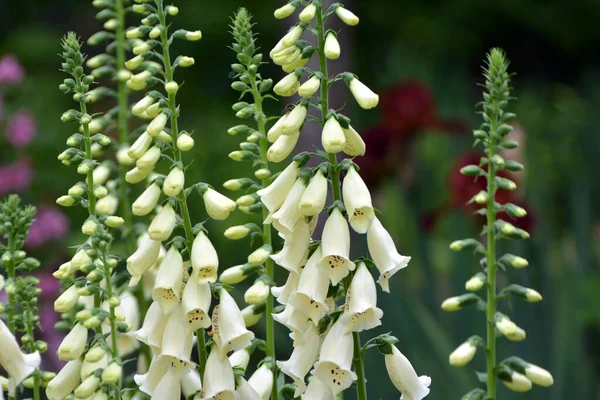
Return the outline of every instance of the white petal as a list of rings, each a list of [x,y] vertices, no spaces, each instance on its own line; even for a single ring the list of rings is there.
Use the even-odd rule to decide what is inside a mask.
[[[350,243],[350,234],[348,225],[340,210],[336,207],[327,220],[323,229],[322,240],[322,259],[318,266],[330,279],[333,285],[336,285],[353,270],[355,269],[355,264],[349,259]]]
[[[303,313],[316,325],[323,318],[328,311],[328,307],[326,304],[326,298],[329,288],[329,279],[323,271],[318,268],[318,264],[323,256],[320,246],[311,256],[301,274],[296,291],[291,297],[289,301],[292,306]]]
[[[272,213],[278,210],[281,206],[295,182],[300,169],[297,163],[294,161],[287,166],[269,186],[257,192],[266,208]]]
[[[167,253],[159,268],[152,294],[152,298],[160,305],[164,313],[171,313],[179,304],[181,291],[183,286],[183,261],[179,252],[175,246],[172,246]]]
[[[350,224],[355,231],[359,233],[367,233],[368,230],[375,216],[370,193],[366,185],[354,167],[350,167],[344,179],[342,188],[344,204],[349,217]]]
[[[399,254],[393,241],[390,235],[385,229],[377,218],[374,218],[367,234],[367,239],[369,251],[375,265],[381,274],[378,280],[384,292],[389,292],[389,285],[388,280],[397,272],[407,266],[411,258]]]
[[[358,266],[347,294],[346,304],[344,308],[344,313],[342,317],[343,323],[347,325],[346,332],[360,332],[364,330],[368,330],[381,325],[381,319],[383,315],[383,311],[377,307],[377,295],[375,282],[370,272],[362,261]]]
[[[389,377],[394,385],[403,395],[406,399],[417,400],[421,400],[428,395],[430,391],[428,387],[430,383],[430,379],[424,379],[427,377],[418,377],[412,365],[408,359],[394,346],[392,354],[386,354],[385,358],[385,362]]]
[[[301,219],[296,226],[293,233],[287,234],[283,249],[279,253],[270,256],[276,263],[292,273],[298,273],[301,266],[306,260],[308,252],[308,248],[310,241],[309,225]]]
[[[191,261],[197,281],[201,283],[212,283],[216,282],[219,263],[217,252],[209,239],[203,231],[199,232],[194,241],[192,246]]]
[[[185,287],[182,298],[182,305],[189,331],[195,331],[201,328],[208,328],[211,323],[208,313],[212,298],[210,286],[208,283],[199,283],[194,279],[189,279]]]
[[[204,399],[236,400],[234,375],[232,367],[227,357],[221,355],[219,350],[214,346],[212,346],[207,362],[203,379],[204,389]]]

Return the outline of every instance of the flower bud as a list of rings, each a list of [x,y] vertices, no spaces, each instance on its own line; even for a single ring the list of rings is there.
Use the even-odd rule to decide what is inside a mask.
[[[251,265],[256,266],[264,264],[269,258],[271,254],[271,252],[269,246],[263,246],[252,252],[248,257],[248,263]]]
[[[153,170],[156,164],[160,159],[161,154],[161,150],[159,146],[154,146],[148,150],[144,155],[137,160],[136,165],[139,170],[145,171],[149,170]]]
[[[60,345],[58,351],[58,358],[64,361],[70,361],[78,359],[82,354],[85,348],[87,340],[87,330],[85,326],[81,324],[76,324],[63,340]]]
[[[137,55],[131,59],[126,62],[125,63],[126,68],[130,69],[128,70],[133,70],[139,67],[145,60],[143,56],[139,55]]]
[[[185,37],[188,41],[196,41],[201,39],[202,38],[202,34],[200,30],[196,30],[198,31],[190,31],[186,32]]]
[[[255,177],[262,180],[266,179],[271,176],[271,172],[270,170],[265,168],[262,168],[255,171]]]
[[[93,192],[94,196],[99,199],[106,197],[108,195],[108,191],[107,188],[101,185],[97,185],[94,189]]]
[[[85,361],[89,363],[94,363],[100,361],[107,353],[105,349],[101,346],[99,345],[95,345],[89,350],[88,351],[85,356]]]
[[[361,108],[366,109],[371,109],[377,106],[379,102],[379,96],[376,94],[369,88],[356,78],[355,77],[349,81],[348,85],[355,99]]]
[[[299,15],[300,22],[301,21],[307,23],[311,21],[315,17],[316,11],[316,6],[313,2],[306,7],[304,9]]]
[[[451,353],[449,357],[449,361],[450,365],[457,367],[462,367],[468,364],[474,357],[477,351],[478,341],[481,341],[482,339],[478,337],[473,337],[466,341],[457,348]]]
[[[335,116],[331,116],[326,122],[322,132],[322,137],[321,137],[323,148],[327,153],[337,153],[343,151],[345,146],[346,142],[345,136],[341,126]]]
[[[148,177],[149,175],[152,171],[152,169],[142,170],[136,167],[126,173],[125,179],[127,183],[134,184],[140,182]]]
[[[185,152],[186,152],[190,150],[194,147],[194,139],[190,136],[189,135],[184,133],[184,134],[179,135],[177,139],[177,147],[180,151]]]
[[[539,386],[546,387],[552,386],[554,382],[552,376],[550,372],[534,364],[526,363],[524,371],[525,376],[534,384]]]
[[[457,311],[462,309],[466,306],[470,305],[478,301],[479,298],[475,295],[471,293],[469,293],[462,295],[449,298],[444,301],[441,306],[444,311],[452,312]]]
[[[165,83],[165,91],[169,94],[176,94],[179,89],[179,84],[178,86],[177,82],[172,81]]]
[[[161,191],[159,186],[155,183],[153,183],[136,199],[132,206],[132,211],[134,215],[139,216],[143,216],[149,214],[154,208],[159,200]]]
[[[333,31],[329,31],[326,36],[324,52],[326,57],[331,60],[336,60],[340,57],[341,51],[339,43],[336,35]]]
[[[93,373],[85,379],[74,391],[75,396],[82,399],[85,399],[89,397],[97,390],[101,383],[101,379]]]
[[[496,313],[496,328],[508,339],[514,341],[523,341],[526,337],[526,332],[518,326],[506,316],[500,313]]]
[[[161,33],[162,30],[158,27],[157,26],[152,28],[149,34],[149,36],[151,39],[155,39],[159,37]]]
[[[506,387],[516,392],[526,392],[532,389],[532,383],[526,376],[515,371],[511,371],[507,375],[500,373],[498,375],[499,378]]]
[[[284,77],[277,83],[273,89],[276,94],[283,97],[289,97],[294,95],[299,88],[300,84],[298,76],[296,72],[292,72]]]
[[[257,199],[257,195],[245,195],[240,197],[236,200],[236,204],[239,206],[243,206],[247,207],[252,205],[256,203]]]
[[[132,108],[132,113],[137,116],[141,115],[141,114],[149,108],[155,101],[153,97],[149,96],[145,96],[145,97],[138,101]]]
[[[179,12],[179,11],[178,7],[171,5],[170,5],[165,8],[168,14],[172,16],[176,16]]]
[[[219,279],[220,282],[231,285],[239,283],[243,281],[250,275],[258,270],[260,266],[254,266],[247,264],[243,265],[240,265],[229,268],[222,272]]]
[[[158,241],[162,241],[166,240],[170,237],[172,232],[175,227],[176,221],[176,215],[170,203],[165,204],[161,209],[152,221],[148,229],[148,232],[151,239]]]
[[[249,328],[257,324],[260,320],[264,312],[264,306],[250,305],[241,310],[242,317],[243,317],[246,328]]]
[[[184,172],[179,168],[175,166],[170,172],[165,179],[163,185],[163,192],[168,196],[177,196],[183,189],[185,183],[185,179]]]
[[[73,285],[66,290],[55,300],[54,305],[54,310],[59,313],[65,313],[71,310],[77,303],[80,297],[77,291],[77,286]]]
[[[475,202],[480,205],[482,205],[486,204],[488,200],[488,196],[487,192],[482,190],[474,197]]]
[[[56,202],[57,204],[64,207],[70,207],[74,205],[75,204],[75,200],[73,197],[65,195],[64,195],[60,197],[56,200]]]
[[[189,67],[195,64],[195,62],[194,58],[185,56],[182,56],[179,61],[179,66],[184,67]]]
[[[235,210],[237,206],[236,203],[231,200],[227,197],[214,190],[215,189],[208,188],[202,195],[205,203],[205,207],[208,214],[211,218],[218,220],[223,220],[227,219],[230,213]]]
[[[122,367],[119,363],[112,361],[108,367],[104,369],[101,376],[102,382],[108,384],[112,384],[112,385],[116,384],[120,381],[122,374]]]
[[[240,225],[238,226],[233,226],[227,229],[224,234],[225,237],[231,240],[237,240],[242,239],[248,236],[248,235],[251,231],[251,229],[245,225]]]
[[[346,24],[350,26],[356,26],[359,22],[359,18],[353,13],[342,6],[338,6],[335,11],[336,15]]]
[[[123,218],[118,216],[109,216],[104,220],[104,224],[109,227],[112,228],[116,228],[124,224],[124,222],[125,222]]]
[[[317,75],[313,75],[312,77],[300,86],[298,90],[298,94],[302,97],[307,98],[313,96],[319,89],[321,82]]]
[[[90,329],[94,329],[100,326],[105,318],[104,318],[100,316],[96,315],[92,317],[85,320],[84,324],[85,328]],[[90,274],[88,274],[88,280],[90,275],[97,271],[95,271]]]
[[[97,224],[95,220],[93,219],[88,219],[82,226],[81,230],[84,235],[89,236],[93,235],[95,232],[97,228]]]
[[[466,282],[465,286],[466,290],[474,292],[479,290],[483,287],[486,282],[487,278],[485,274],[480,272],[472,277]]]
[[[167,118],[168,118],[166,113],[161,113],[155,117],[148,126],[146,131],[151,137],[155,137],[156,136],[164,129],[167,122]]]
[[[267,285],[263,279],[259,279],[245,292],[244,297],[246,304],[257,305],[263,304],[266,300],[270,292],[270,288],[268,284]]]
[[[291,3],[289,3],[275,10],[274,15],[275,19],[284,19],[288,17],[292,14],[293,14],[296,9],[295,5]]]
[[[85,161],[84,160],[77,168],[77,173],[82,175],[86,175],[91,169],[91,167],[89,163]]]

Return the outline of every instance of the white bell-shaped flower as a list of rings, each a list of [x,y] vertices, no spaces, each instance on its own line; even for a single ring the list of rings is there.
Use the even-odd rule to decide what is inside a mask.
[[[315,377],[312,377],[302,397],[302,400],[334,400],[334,395],[330,388],[326,385],[320,380]]]
[[[136,161],[136,166],[139,170],[144,171],[153,170],[156,164],[159,160],[161,155],[161,147],[155,146],[145,152],[145,154]]]
[[[280,208],[272,215],[272,226],[285,236],[292,234],[297,224],[302,217],[299,210],[299,205],[303,194],[306,188],[306,181],[302,178],[298,178],[289,192]]]
[[[353,352],[353,337],[351,333],[345,333],[345,326],[339,319],[331,328],[325,337],[320,351],[319,360],[314,366],[312,373],[315,377],[321,380],[324,384],[328,386],[335,396],[349,387],[357,379],[357,375],[351,370],[352,366]]]
[[[394,346],[392,347],[393,354],[385,354],[385,362],[387,371],[391,381],[394,385],[402,394],[404,399],[421,400],[427,396],[430,391],[429,387],[431,383],[431,378],[427,376],[418,376],[409,360]]]
[[[219,348],[219,351],[224,355],[233,350],[239,350],[248,346],[254,338],[254,333],[246,329],[243,317],[234,299],[224,288],[219,291],[220,301],[213,311],[212,321],[214,334],[213,339]]]
[[[327,199],[328,187],[327,179],[322,172],[320,168],[313,177],[303,193],[299,206],[299,211],[301,215],[306,217],[319,215],[324,207]]]
[[[340,5],[335,9],[335,12],[340,19],[346,24],[350,26],[355,26],[359,23],[359,19],[354,13]]]
[[[59,358],[64,361],[71,361],[77,359],[82,355],[87,343],[88,329],[82,324],[78,322],[71,330],[62,341],[57,353]]]
[[[139,281],[144,273],[150,269],[157,259],[159,255],[161,247],[161,242],[150,238],[149,234],[143,234],[138,240],[138,248],[127,260],[127,270],[132,277],[130,281],[130,286],[136,285]]]
[[[311,76],[308,80],[299,87],[298,93],[301,97],[308,98],[312,97],[319,89],[321,82],[318,76],[316,74]]]
[[[165,387],[174,389],[175,385],[168,381],[162,382],[165,377],[177,383],[177,390],[180,390],[180,380],[194,365],[167,355],[160,355],[153,358],[149,369],[147,373],[142,375],[140,374],[134,376],[134,382],[138,385],[140,390],[153,398],[162,399],[172,399],[172,397],[166,396]],[[164,395],[167,397],[159,397],[158,394]]]
[[[185,183],[185,176],[183,171],[179,168],[175,166],[169,173],[166,177],[163,184],[163,192],[168,196],[176,196],[183,190]]]
[[[238,396],[238,400],[262,400],[260,395],[256,391],[243,377],[237,378],[237,385],[236,392]]]
[[[277,120],[277,122],[271,127],[267,133],[267,140],[271,143],[273,143],[282,135],[283,131],[283,126],[287,118],[288,114],[285,114]]]
[[[230,213],[236,209],[236,203],[232,200],[213,189],[209,188],[204,192],[203,197],[206,211],[210,218],[217,220],[223,220],[227,219]]]
[[[367,233],[368,248],[372,259],[380,274],[378,281],[383,291],[389,293],[389,279],[397,272],[407,266],[411,258],[399,254],[391,236],[383,226],[379,220],[375,216]]]
[[[321,344],[321,339],[318,331],[318,327],[314,326],[309,328],[305,335],[305,340],[294,348],[289,360],[285,361],[277,361],[278,366],[282,372],[294,380],[296,387],[294,397],[299,397],[306,391],[306,385],[304,379],[318,358]]]
[[[284,97],[289,97],[295,94],[298,89],[300,85],[299,77],[294,71],[287,75],[282,79],[274,86],[273,91],[278,95]]]
[[[277,287],[272,287],[271,290],[272,295],[276,298],[279,303],[284,305],[288,304],[288,302],[291,296],[297,288],[299,283],[300,273],[290,272],[287,279],[285,285]]]
[[[138,138],[131,146],[128,150],[127,155],[133,159],[138,159],[144,155],[149,148],[152,143],[153,139],[147,132],[143,132]],[[96,182],[96,180],[93,181]]]
[[[288,194],[296,182],[298,174],[300,170],[298,163],[293,161],[285,168],[269,186],[256,192],[260,197],[262,202],[269,211],[271,213],[276,212],[284,202]]]
[[[347,222],[343,216],[340,210],[336,207],[331,213],[324,226],[322,236],[322,258],[318,266],[329,278],[334,286],[336,285],[353,270],[355,269],[355,264],[349,259],[350,245],[350,234]]]
[[[158,302],[153,302],[150,306],[147,312],[141,328],[138,330],[131,333],[131,335],[139,341],[149,346],[157,352],[160,352],[160,348],[161,346],[165,328],[168,321],[168,316],[163,312],[161,307]]]
[[[237,396],[235,388],[234,372],[228,358],[219,351],[216,346],[212,346],[207,362],[203,378],[203,399],[236,400]]]
[[[46,395],[49,400],[62,400],[75,390],[80,381],[80,371],[82,364],[81,358],[68,362],[48,384],[46,390]]]
[[[246,370],[250,360],[250,353],[246,348],[236,351],[229,356],[229,360],[233,368],[237,367]]]
[[[169,356],[185,362],[191,362],[190,358],[193,345],[193,331],[189,330],[182,307],[176,307],[171,313],[165,328],[161,348],[161,355]]]
[[[301,219],[296,225],[293,233],[287,234],[286,237],[283,248],[279,253],[269,256],[274,260],[276,264],[281,266],[287,270],[294,273],[298,273],[301,266],[305,261],[308,253],[308,248],[310,241],[309,225]]]
[[[353,157],[358,156],[363,156],[366,151],[366,145],[364,141],[355,129],[350,125],[348,129],[342,128],[346,138],[346,144],[343,150],[344,153],[348,155]]]
[[[370,89],[360,81],[356,78],[350,79],[349,86],[350,90],[355,98],[360,107],[364,109],[369,109],[373,108],[377,106],[379,102],[379,96]]]
[[[305,335],[306,333],[313,325],[305,314],[300,311],[295,309],[292,305],[288,304],[282,312],[276,314],[272,314],[273,319],[285,326],[293,333],[295,343],[300,343],[304,341]]]
[[[307,115],[308,110],[306,106],[302,105],[298,105],[289,113],[282,126],[282,135],[291,135],[299,131],[304,123]]]
[[[349,219],[350,224],[355,231],[363,234],[367,232],[375,216],[370,193],[366,185],[354,167],[350,166],[343,181],[342,191],[344,203]]]
[[[293,307],[306,315],[316,325],[325,316],[328,311],[328,307],[326,304],[326,299],[329,287],[329,278],[322,270],[317,267],[322,257],[321,247],[318,247],[309,259],[300,276],[296,291],[292,294],[289,302]]]
[[[169,369],[158,383],[153,393],[152,398],[158,399],[173,400],[177,400],[181,398],[181,384],[180,382],[183,375],[179,369],[173,368]]]
[[[193,243],[191,253],[191,262],[196,280],[200,283],[212,283],[216,282],[219,263],[217,252],[209,239],[203,231],[200,231],[197,235]]]
[[[295,133],[290,135],[281,135],[269,148],[267,152],[267,156],[268,160],[274,163],[279,163],[286,159],[292,152],[294,150],[299,138],[300,133],[299,131]]]
[[[78,301],[80,296],[78,292],[78,288],[74,285],[72,285],[67,289],[55,300],[54,305],[54,310],[59,313],[65,313],[69,311],[76,305]]]
[[[270,398],[273,386],[273,371],[268,367],[266,363],[263,363],[252,375],[248,380],[248,384],[256,391],[259,396],[260,400],[269,400]]]
[[[211,323],[210,318],[208,315],[212,297],[209,283],[199,283],[196,279],[190,278],[186,284],[183,292],[182,301],[182,306],[189,331],[195,331],[199,329],[204,329],[209,327]]]
[[[326,37],[324,49],[325,55],[328,59],[335,60],[339,58],[341,53],[341,48],[336,35],[333,31],[329,31]]]
[[[176,223],[176,215],[174,210],[170,203],[166,203],[160,210],[152,221],[148,229],[148,232],[151,239],[159,241],[164,241],[168,239],[171,235],[175,227]]]
[[[36,352],[29,354],[22,353],[16,340],[2,320],[0,320],[0,364],[8,373],[10,380],[18,384],[34,371],[40,365],[41,359],[40,354]]]
[[[171,246],[162,262],[158,272],[152,294],[152,299],[159,304],[165,314],[172,312],[179,304],[182,287],[183,271],[183,261],[181,255],[175,246]]]
[[[186,399],[192,396],[197,395],[193,398],[199,398],[199,394],[202,389],[202,385],[201,378],[198,372],[194,369],[190,369],[187,373],[182,376],[180,380],[181,390],[182,394]]]
[[[161,192],[160,188],[157,183],[152,183],[134,202],[132,205],[132,211],[134,215],[139,216],[144,216],[148,214],[153,210],[157,203],[160,197]]]
[[[358,266],[348,290],[344,309],[344,313],[341,318],[346,326],[346,332],[360,332],[364,330],[368,330],[381,325],[381,319],[383,315],[383,311],[377,307],[377,295],[375,282],[369,270],[363,261]]]
[[[337,153],[343,151],[346,145],[346,137],[342,128],[335,116],[331,116],[327,121],[324,126],[321,137],[323,149],[328,153]]]

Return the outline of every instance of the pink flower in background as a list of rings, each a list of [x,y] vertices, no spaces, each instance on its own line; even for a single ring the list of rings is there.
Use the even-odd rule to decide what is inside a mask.
[[[31,164],[27,159],[21,159],[12,164],[0,166],[0,195],[4,195],[13,192],[19,193],[24,191],[30,187],[32,179],[33,172]]]
[[[10,120],[8,121],[5,135],[7,140],[16,148],[21,149],[27,146],[32,141],[36,134],[37,125],[33,116],[28,112],[18,112],[11,116]]]
[[[2,122],[3,118],[3,109],[4,101],[2,97],[0,97],[0,123]]]
[[[29,235],[25,243],[28,248],[35,248],[40,246],[49,241],[59,239],[63,237],[67,234],[69,227],[68,219],[62,212],[60,209],[52,205],[39,205],[35,219],[29,231]]]
[[[7,83],[17,83],[22,80],[24,75],[24,71],[22,67],[19,63],[17,57],[13,55],[5,55],[0,61],[0,84]]]

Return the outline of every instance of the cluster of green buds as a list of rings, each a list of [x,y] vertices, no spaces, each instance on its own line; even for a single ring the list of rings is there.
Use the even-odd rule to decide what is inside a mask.
[[[508,253],[498,257],[496,253],[496,242],[503,239],[514,240],[529,239],[529,233],[498,217],[498,213],[504,213],[513,219],[525,216],[527,211],[511,203],[501,204],[496,201],[496,195],[499,190],[516,190],[516,184],[508,178],[499,176],[499,171],[516,172],[523,170],[523,165],[513,160],[506,159],[502,156],[503,150],[516,148],[519,144],[506,136],[513,130],[509,123],[516,115],[507,110],[508,104],[512,98],[510,94],[510,75],[508,71],[509,62],[501,49],[492,49],[488,55],[484,69],[484,86],[483,101],[479,104],[484,122],[479,129],[474,131],[475,145],[483,145],[484,152],[479,165],[469,165],[461,169],[461,173],[475,178],[482,177],[487,181],[487,189],[475,195],[470,202],[483,206],[476,212],[488,219],[482,235],[488,240],[486,244],[472,237],[453,242],[449,247],[455,251],[470,249],[482,256],[480,263],[482,270],[467,281],[465,286],[468,293],[447,299],[441,304],[445,311],[455,311],[474,305],[486,313],[487,341],[475,335],[463,343],[450,355],[450,364],[459,367],[467,365],[474,357],[478,348],[482,348],[486,355],[487,372],[480,375],[487,384],[487,390],[475,389],[464,396],[465,400],[495,399],[497,378],[509,389],[519,392],[531,391],[532,384],[546,387],[553,384],[553,377],[548,371],[520,359],[512,357],[498,363],[496,359],[496,338],[502,336],[511,341],[523,341],[527,332],[518,326],[506,315],[496,310],[500,301],[512,297],[532,303],[540,302],[543,298],[536,290],[513,284],[507,286],[497,294],[496,279],[498,268],[508,273],[511,268],[521,269],[528,265],[528,260]],[[486,301],[474,293],[484,288],[487,293]]]
[[[8,374],[8,379],[0,376],[0,398],[3,398],[2,391],[9,391],[9,399],[17,399],[17,387],[21,385],[33,391],[35,399],[39,398],[40,388],[45,387],[53,375],[39,369],[41,359],[40,355],[47,350],[47,343],[35,339],[35,330],[39,328],[38,299],[42,289],[37,288],[39,281],[35,276],[20,276],[35,271],[40,265],[39,261],[26,255],[23,246],[36,211],[34,206],[22,206],[20,198],[16,195],[11,195],[0,204],[0,234],[4,240],[0,245],[1,256],[0,262],[7,279],[0,273],[0,291],[4,289],[8,298],[7,303],[0,303],[0,314],[7,320],[8,326],[0,320],[0,364]],[[16,339],[20,335],[20,348]]]
[[[335,82],[344,81],[362,109],[370,109],[378,105],[379,97],[350,72],[329,77],[327,62],[339,58],[341,52],[336,32],[325,28],[326,19],[335,15],[350,27],[358,24],[358,17],[338,2],[326,9],[320,0],[306,1],[294,0],[274,12],[277,19],[288,18],[302,5],[299,20],[270,52],[270,58],[288,74],[272,88],[280,97],[290,97],[298,93],[302,99],[288,107],[281,118],[267,118],[263,110],[263,100],[270,96],[271,81],[262,78],[257,69],[263,59],[257,52],[251,22],[245,10],[240,10],[233,20],[234,49],[239,61],[232,66],[236,80],[231,87],[241,93],[240,101],[233,108],[238,118],[256,120],[256,128],[242,125],[231,128],[228,133],[247,137],[238,150],[229,155],[234,161],[252,161],[258,182],[248,177],[227,181],[225,187],[246,192],[237,201],[243,212],[263,214],[264,230],[250,224],[228,228],[226,236],[234,240],[249,236],[263,241],[258,249],[249,255],[246,264],[226,270],[221,277],[222,282],[236,283],[255,273],[259,276],[244,296],[254,316],[259,316],[265,303],[267,326],[267,364],[272,358],[275,364],[271,398],[291,392],[289,397],[333,399],[356,382],[357,397],[366,400],[367,393],[363,357],[368,348],[376,347],[385,355],[387,368],[392,382],[408,398],[420,400],[429,393],[430,378],[419,377],[410,363],[393,344],[398,340],[388,335],[377,336],[361,346],[359,333],[380,326],[383,311],[377,307],[377,288],[371,270],[374,265],[379,271],[381,289],[389,292],[389,279],[406,266],[411,258],[399,254],[390,235],[376,217],[370,193],[351,159],[337,160],[338,152],[351,157],[365,155],[365,144],[346,116],[329,107],[329,89]],[[272,176],[269,163],[281,163],[293,153],[302,130],[308,120],[313,120],[322,126],[321,142],[324,151],[297,154],[281,173]],[[292,331],[294,351],[288,361],[275,361],[274,348],[268,345],[273,328],[273,319]],[[366,234],[371,258],[350,259],[350,227],[359,234]],[[268,289],[273,283],[273,262],[289,273],[286,284]],[[312,239],[319,214],[328,213],[320,241]],[[281,251],[276,251],[270,237],[273,227],[284,241]],[[306,66],[314,55],[318,56],[320,69],[312,70]],[[240,376],[237,383],[238,393],[251,393]],[[275,383],[288,376],[294,383],[283,385],[279,394]],[[316,36],[316,45],[302,37],[306,32]],[[315,167],[306,166],[311,158],[321,162]],[[278,119],[267,131],[265,124],[270,119]],[[326,204],[330,186],[334,202]],[[275,297],[280,306],[273,310],[271,297]],[[252,95],[252,103],[242,101],[246,94]],[[315,108],[320,115],[314,118],[308,111]],[[304,377],[310,373],[312,377],[307,385]],[[340,181],[342,172],[345,176],[342,188]]]
[[[50,400],[61,399],[72,393],[78,398],[121,398],[122,357],[136,349],[122,345],[122,334],[135,328],[138,311],[137,304],[125,300],[131,297],[127,292],[120,296],[115,285],[117,259],[109,254],[113,237],[111,229],[120,227],[125,220],[115,215],[116,205],[107,216],[98,210],[102,200],[109,194],[104,184],[110,176],[110,169],[93,158],[92,144],[97,143],[104,147],[110,144],[110,139],[102,133],[92,133],[90,126],[93,120],[87,109],[88,97],[94,89],[89,89],[95,80],[94,76],[86,74],[84,68],[85,57],[81,52],[81,43],[75,34],[70,32],[62,39],[62,70],[70,75],[59,88],[66,94],[72,94],[80,109],[72,109],[63,114],[63,121],[77,123],[82,131],[72,135],[67,141],[68,148],[59,157],[63,164],[74,167],[85,178],[70,188],[68,194],[59,198],[56,202],[63,206],[80,205],[88,210],[88,217],[81,227],[81,231],[87,238],[77,249],[72,259],[59,267],[54,276],[62,281],[64,290],[54,303],[55,311],[62,313],[63,319],[56,327],[70,329],[57,351],[59,358],[69,363],[47,384],[46,395]],[[96,332],[88,342],[88,330]]]

